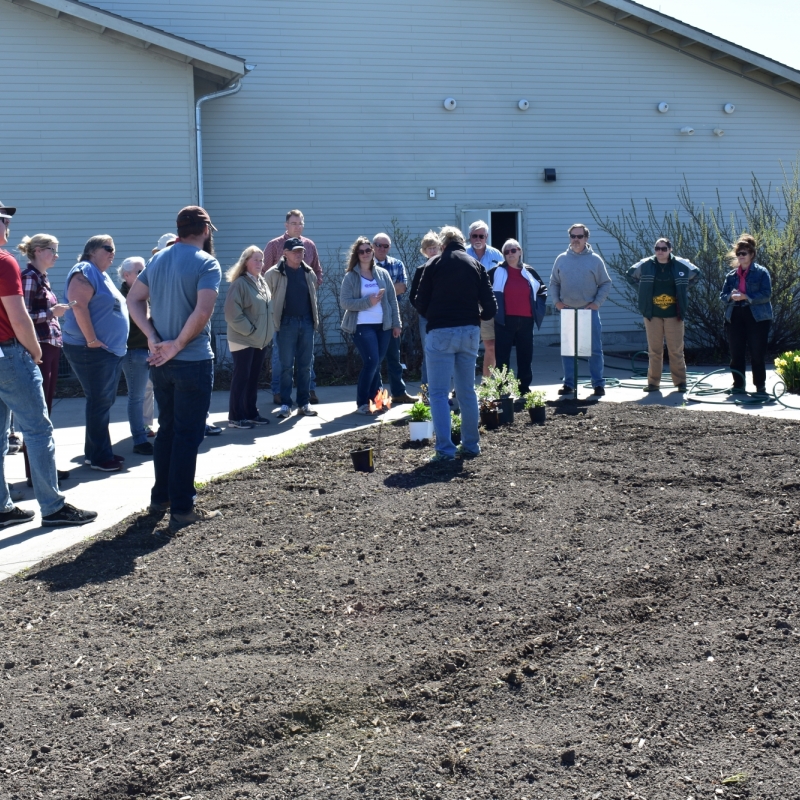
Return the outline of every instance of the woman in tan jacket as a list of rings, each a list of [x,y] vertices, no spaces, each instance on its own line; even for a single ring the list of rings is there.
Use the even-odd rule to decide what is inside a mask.
[[[243,252],[238,261],[225,275],[230,284],[224,308],[227,327],[227,341],[234,362],[230,390],[228,428],[247,428],[269,424],[269,420],[259,414],[257,406],[258,381],[265,355],[267,345],[272,339],[273,333],[270,308],[271,294],[266,282],[261,275],[263,263],[263,253],[257,246],[250,246]]]

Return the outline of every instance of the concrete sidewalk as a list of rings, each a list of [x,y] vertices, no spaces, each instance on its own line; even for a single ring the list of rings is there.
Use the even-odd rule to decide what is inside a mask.
[[[58,468],[72,470],[71,477],[62,486],[69,502],[76,506],[99,511],[95,523],[78,528],[52,529],[39,526],[39,509],[31,490],[25,486],[22,454],[5,457],[6,480],[15,488],[24,490],[26,498],[17,505],[37,512],[33,522],[0,531],[0,580],[38,563],[44,558],[111,526],[131,514],[142,511],[147,507],[153,479],[152,458],[134,455],[127,420],[127,398],[119,397],[112,410],[111,437],[117,453],[125,457],[125,469],[119,473],[100,473],[83,466],[84,398],[56,400],[53,410]],[[278,421],[270,392],[261,392],[258,399],[261,413],[272,417],[272,424],[247,430],[226,429],[228,392],[214,392],[209,420],[225,429],[220,436],[207,437],[200,448],[196,479],[202,482],[251,465],[260,457],[275,454],[319,438],[377,424],[382,420],[401,418],[409,407],[400,405],[379,418],[355,415],[355,386],[319,388],[318,417],[294,417]],[[557,390],[562,384],[561,360],[558,347],[541,347],[534,352],[534,388],[545,389],[548,400],[558,400]],[[633,402],[643,405],[684,406],[684,397],[665,384],[663,392],[643,394],[640,379],[637,386],[608,389],[604,402]],[[689,401],[686,408],[760,415],[800,421],[800,410],[790,410],[777,405],[739,407],[726,400],[723,406]],[[605,375],[630,380],[630,362],[607,353]],[[731,382],[728,373],[712,378],[714,386],[727,387]],[[587,389],[580,389],[579,396],[582,400],[592,393]],[[776,381],[771,371],[767,380],[768,389]],[[800,406],[800,397],[786,400]],[[720,395],[708,399],[723,400]],[[588,372],[583,363],[581,373]]]

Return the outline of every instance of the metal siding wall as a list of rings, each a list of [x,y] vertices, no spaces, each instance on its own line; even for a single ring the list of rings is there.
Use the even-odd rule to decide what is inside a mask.
[[[0,183],[0,199],[19,208],[14,220],[9,249],[23,237],[44,230],[60,239],[61,259],[50,275],[53,288],[61,294],[65,276],[89,236],[107,232],[114,237],[118,255],[113,269],[128,255],[148,256],[159,235],[174,228],[177,209],[194,200],[192,68],[115,42],[62,21],[0,1],[0,60],[3,64],[1,139],[4,151]]]
[[[718,190],[729,210],[737,209],[736,196],[754,171],[765,184],[782,181],[781,161],[788,167],[800,148],[800,102],[548,0],[438,0],[435,4],[312,0],[239,0],[222,8],[209,0],[175,0],[166,5],[128,0],[97,0],[96,5],[246,58],[259,67],[245,79],[242,93],[204,106],[206,202],[220,231],[217,242],[224,268],[250,243],[262,244],[282,231],[285,210],[298,206],[306,212],[306,234],[316,241],[322,258],[347,247],[357,234],[382,230],[394,216],[415,232],[460,221],[460,208],[523,207],[525,257],[546,279],[555,256],[567,246],[566,227],[573,221],[589,221],[584,190],[605,215],[649,198],[659,211],[673,209],[685,175],[696,200],[715,205]],[[608,303],[604,310],[605,330],[632,330],[637,317]],[[543,168],[556,167],[558,182],[544,184]],[[458,99],[457,111],[445,112],[441,103],[448,95]],[[340,280],[340,269],[327,262],[328,279]],[[677,133],[686,124],[697,129],[693,138]],[[606,250],[613,244],[596,234],[592,240]],[[516,108],[523,96],[532,104],[526,113]],[[721,110],[728,101],[738,106],[731,117]],[[658,114],[656,104],[668,101],[670,113]],[[544,332],[556,333],[554,320],[547,320]],[[429,186],[437,189],[437,200],[426,199]],[[712,136],[715,126],[726,129],[724,138]]]

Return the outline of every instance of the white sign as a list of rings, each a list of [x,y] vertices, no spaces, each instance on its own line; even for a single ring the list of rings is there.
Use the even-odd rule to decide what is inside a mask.
[[[569,356],[590,357],[592,351],[591,328],[591,317],[592,311],[588,309],[562,309],[561,313],[561,356]],[[578,322],[577,353],[575,346],[575,317],[576,313]]]

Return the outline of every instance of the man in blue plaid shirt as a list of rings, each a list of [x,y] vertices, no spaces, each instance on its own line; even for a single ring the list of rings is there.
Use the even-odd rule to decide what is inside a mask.
[[[392,278],[396,293],[398,297],[406,292],[408,279],[403,262],[388,255],[391,245],[391,240],[387,233],[380,233],[375,235],[373,239],[374,257],[377,265],[387,270]],[[391,337],[386,356],[393,405],[413,403],[419,398],[408,394],[403,377],[403,368],[400,356],[400,338]]]

